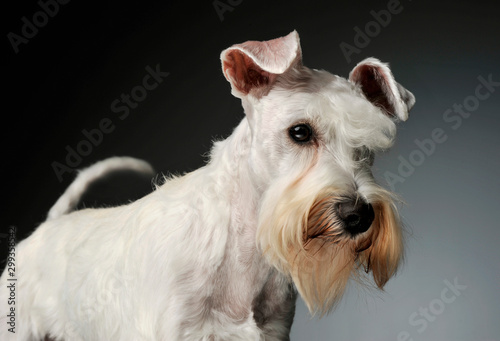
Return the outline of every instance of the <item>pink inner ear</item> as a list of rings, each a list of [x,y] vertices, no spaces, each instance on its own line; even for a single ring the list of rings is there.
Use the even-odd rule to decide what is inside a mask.
[[[250,57],[238,50],[233,50],[228,53],[225,60],[223,62],[223,71],[232,81],[237,90],[244,94],[248,94],[252,89],[261,87],[269,84],[271,80],[275,75],[263,70],[257,65],[253,61]]]
[[[370,102],[384,110],[387,115],[392,117],[396,117],[396,109],[392,103],[394,100],[388,86],[389,81],[382,72],[380,72],[376,66],[370,65],[362,65],[355,69],[351,77],[357,84],[359,84],[364,94]]]
[[[256,41],[248,41],[244,43],[235,45],[221,52],[221,57],[223,72],[227,80],[231,83],[233,93],[237,98],[250,93],[254,96],[260,98],[270,90],[278,75],[283,74],[291,67],[301,62],[301,54],[298,34],[294,31],[284,37],[262,42]]]

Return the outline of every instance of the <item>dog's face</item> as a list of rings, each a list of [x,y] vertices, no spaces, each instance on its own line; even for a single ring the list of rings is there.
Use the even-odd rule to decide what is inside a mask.
[[[232,85],[233,94],[242,99],[251,133],[252,141],[248,162],[253,176],[264,193],[259,212],[258,243],[272,264],[291,277],[311,312],[327,312],[341,296],[349,278],[365,279],[364,272],[372,271],[376,285],[381,288],[395,272],[402,255],[402,240],[400,222],[391,194],[375,183],[370,169],[376,152],[389,148],[394,141],[396,129],[395,120],[405,120],[414,101],[413,95],[395,82],[388,67],[374,59],[366,60],[354,68],[348,80],[323,71],[311,70],[302,65],[297,33],[293,32],[286,37],[267,42],[248,42],[225,50],[221,55],[224,73]]]
[[[321,169],[328,169],[330,180],[342,187],[350,187],[355,181],[355,176],[360,169],[369,169],[373,160],[373,152],[390,148],[395,136],[396,126],[393,120],[381,113],[381,109],[370,103],[353,83],[324,71],[311,70],[303,66],[297,66],[291,73],[279,77],[270,91],[252,106],[253,112],[249,121],[252,133],[252,152],[250,164],[255,170],[255,174],[263,183],[270,184],[280,178],[303,172],[313,164],[318,162]]]

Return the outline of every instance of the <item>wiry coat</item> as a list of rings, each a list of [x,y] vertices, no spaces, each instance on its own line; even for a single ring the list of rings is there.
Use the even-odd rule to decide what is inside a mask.
[[[149,195],[128,205],[113,208],[87,209],[66,214],[98,168],[105,171],[121,165],[136,165],[133,160],[117,158],[105,161],[83,171],[43,224],[30,237],[17,245],[18,265],[17,340],[39,340],[47,336],[60,340],[286,340],[293,320],[297,288],[313,314],[328,312],[340,297],[349,278],[372,269],[376,284],[381,288],[396,270],[402,254],[401,231],[392,196],[375,183],[370,171],[374,153],[389,148],[395,139],[395,119],[405,119],[414,101],[413,96],[394,81],[387,66],[372,58],[356,67],[350,81],[322,71],[310,70],[302,65],[298,35],[294,32],[286,37],[267,42],[247,42],[224,51],[222,57],[224,73],[232,85],[233,94],[241,98],[246,116],[228,139],[215,143],[208,165],[181,177],[171,177]],[[356,236],[346,235],[333,207],[338,200],[353,195],[374,204],[375,220],[368,231]],[[306,145],[290,139],[290,127],[301,123],[310,126],[315,137]],[[378,75],[375,100],[366,86],[365,71]],[[5,302],[7,275],[5,271],[0,281],[0,301]],[[12,336],[3,328],[0,332],[2,341]],[[2,309],[0,323],[5,326],[6,314]]]

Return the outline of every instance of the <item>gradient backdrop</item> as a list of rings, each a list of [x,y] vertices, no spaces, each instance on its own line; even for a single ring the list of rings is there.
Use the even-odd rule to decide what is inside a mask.
[[[408,230],[406,264],[384,293],[373,293],[353,285],[336,311],[322,319],[312,318],[299,300],[291,340],[500,340],[500,226],[499,221],[500,115],[500,7],[496,1],[315,1],[261,1],[239,0],[124,3],[120,1],[88,2],[74,1],[54,6],[51,0],[7,2],[3,12],[5,69],[3,111],[2,211],[0,250],[5,257],[8,226],[17,226],[17,239],[22,239],[32,231],[73,178],[75,172],[62,172],[57,177],[53,163],[79,168],[113,155],[129,155],[148,160],[161,173],[183,173],[202,166],[213,139],[227,136],[244,115],[239,101],[230,95],[230,88],[221,73],[219,55],[225,47],[248,40],[265,40],[283,36],[295,29],[300,33],[305,65],[345,76],[363,58],[373,56],[390,63],[396,79],[415,94],[417,101],[408,121],[400,125],[396,146],[377,160],[374,170],[378,178],[401,195],[407,204],[401,209]],[[140,197],[151,190],[150,180],[127,174],[97,185],[96,195],[86,197],[86,206],[112,204]],[[168,73],[155,88],[143,93],[134,88],[141,85],[149,67]],[[132,91],[143,97],[127,114],[119,99]],[[84,131],[107,130],[90,148]],[[69,150],[79,147],[88,155],[66,159]]]

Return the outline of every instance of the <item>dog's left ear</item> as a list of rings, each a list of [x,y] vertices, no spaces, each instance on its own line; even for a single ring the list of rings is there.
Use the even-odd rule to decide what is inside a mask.
[[[224,75],[231,85],[232,89],[232,93],[235,97],[242,98],[250,94],[258,98],[266,94],[274,83],[277,76],[284,73],[293,66],[301,62],[301,50],[298,32],[294,31],[287,35],[287,36],[263,42],[255,41],[250,41],[240,44],[234,45],[221,53],[221,57],[222,67]]]
[[[408,113],[415,103],[415,98],[413,94],[395,81],[394,77],[387,64],[381,62],[377,59],[373,58],[367,58],[358,64],[351,72],[348,79],[359,86],[366,97],[372,104],[382,109],[389,117],[403,121],[408,120]]]

